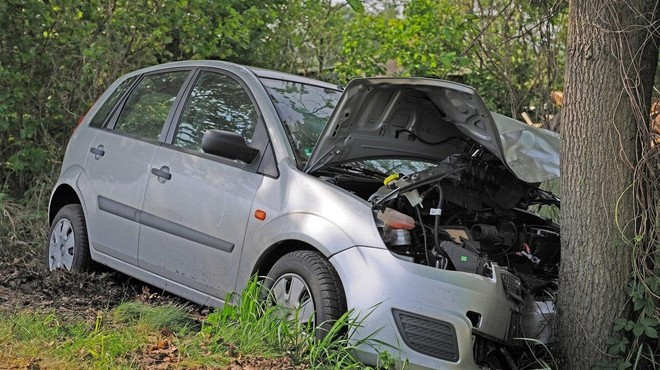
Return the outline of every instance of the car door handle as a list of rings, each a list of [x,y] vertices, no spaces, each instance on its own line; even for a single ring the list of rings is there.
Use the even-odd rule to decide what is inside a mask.
[[[169,171],[169,167],[163,165],[160,169],[156,168],[151,168],[151,173],[157,176],[158,177],[160,182],[164,182],[171,179],[172,175]]]
[[[92,147],[90,148],[90,152],[95,155],[95,159],[98,159],[105,155],[105,151],[103,145],[99,145],[98,147]]]

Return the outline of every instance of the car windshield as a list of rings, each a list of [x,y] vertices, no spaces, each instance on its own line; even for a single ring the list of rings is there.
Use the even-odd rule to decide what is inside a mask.
[[[423,171],[436,165],[430,162],[401,159],[376,159],[374,160],[367,160],[351,162],[339,166],[339,168],[346,169],[351,169],[355,171],[372,174],[378,174],[382,177],[386,177],[393,174],[409,175],[416,172]]]
[[[341,91],[303,83],[265,78],[260,78],[274,104],[295,154],[299,168],[303,168],[311,155],[314,147],[341,95]]]

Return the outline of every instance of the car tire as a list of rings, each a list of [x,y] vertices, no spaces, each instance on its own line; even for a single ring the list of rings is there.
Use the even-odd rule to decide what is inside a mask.
[[[84,214],[80,204],[68,204],[60,209],[53,220],[48,234],[48,238],[46,248],[46,260],[47,268],[52,271],[62,269],[70,271],[89,271],[92,266],[92,261],[90,255],[88,238],[86,224]]]
[[[291,309],[289,317],[304,323],[313,318],[312,325],[316,329],[315,334],[318,339],[324,338],[332,326],[347,310],[344,290],[338,275],[331,263],[321,254],[315,251],[301,250],[288,253],[279,259],[271,269],[264,284],[269,294],[272,303]]]

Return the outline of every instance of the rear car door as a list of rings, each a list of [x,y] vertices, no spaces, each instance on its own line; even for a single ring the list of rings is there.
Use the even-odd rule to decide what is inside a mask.
[[[137,266],[137,253],[139,229],[139,211],[143,204],[145,187],[150,173],[150,165],[165,134],[165,124],[173,114],[181,88],[189,75],[191,70],[177,70],[165,72],[153,73],[142,76],[129,93],[116,107],[114,113],[101,124],[101,129],[91,144],[85,166],[89,174],[90,187],[94,195],[89,201],[87,216],[91,246],[99,252]]]
[[[268,143],[265,128],[251,96],[239,79],[217,70],[200,70],[179,115],[178,125],[172,127],[168,142],[159,149],[152,163],[151,174],[148,180],[143,210],[139,244],[139,257],[140,267],[193,289],[222,299],[235,285],[243,241],[252,203],[263,177],[258,171],[259,162]],[[250,164],[204,153],[201,148],[204,131],[212,129],[233,132],[242,136],[251,147],[259,150],[259,155]]]

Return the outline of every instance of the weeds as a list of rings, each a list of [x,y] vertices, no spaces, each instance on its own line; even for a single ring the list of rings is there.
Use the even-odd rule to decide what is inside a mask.
[[[133,368],[161,364],[170,368],[223,367],[236,359],[264,358],[299,369],[362,369],[366,367],[353,357],[353,350],[358,346],[371,344],[371,339],[353,340],[349,334],[362,324],[350,310],[336,321],[323,339],[316,339],[315,329],[310,323],[287,322],[280,308],[269,304],[265,300],[262,286],[257,279],[252,279],[240,296],[229,295],[227,302],[235,302],[213,312],[199,325],[182,305],[168,304],[154,307],[143,303],[125,302],[111,310],[99,310],[91,317],[65,321],[57,313],[33,314],[24,311],[14,314],[0,313],[0,363],[13,363],[24,364],[37,362],[39,367],[53,369],[82,368]],[[379,358],[379,369],[392,368],[396,361],[385,351]]]
[[[281,308],[269,304],[265,299],[262,284],[256,278],[251,280],[238,299],[236,305],[225,305],[223,309],[210,314],[204,323],[202,331],[212,343],[217,343],[219,347],[231,350],[235,347],[241,354],[249,355],[253,353],[267,353],[271,356],[288,356],[296,363],[305,363],[312,369],[363,369],[364,365],[354,359],[353,352],[358,346],[370,343],[371,339],[353,340],[350,334],[356,328],[360,326],[361,322],[352,311],[348,311],[335,322],[323,339],[317,339],[314,334],[318,328],[314,328],[311,323],[287,322]],[[235,297],[229,295],[226,302],[231,302]]]
[[[125,302],[112,311],[114,321],[128,325],[135,325],[150,331],[157,331],[165,328],[169,331],[178,334],[186,334],[193,330],[197,325],[191,318],[186,310],[183,306],[171,304],[155,307],[150,307],[140,303],[134,302]]]
[[[544,343],[536,339],[530,338],[515,338],[515,339],[523,342],[527,349],[527,353],[531,358],[528,359],[530,365],[523,368],[528,368],[532,365],[534,369],[550,370],[559,368],[558,364],[553,355],[549,347]]]
[[[45,243],[46,235],[47,216],[49,195],[54,181],[51,177],[44,176],[38,179],[34,186],[27,191],[20,200],[16,200],[6,193],[4,193],[0,187],[0,252],[5,248],[12,245],[19,245],[27,248],[32,253],[37,252],[35,246],[40,246]]]

